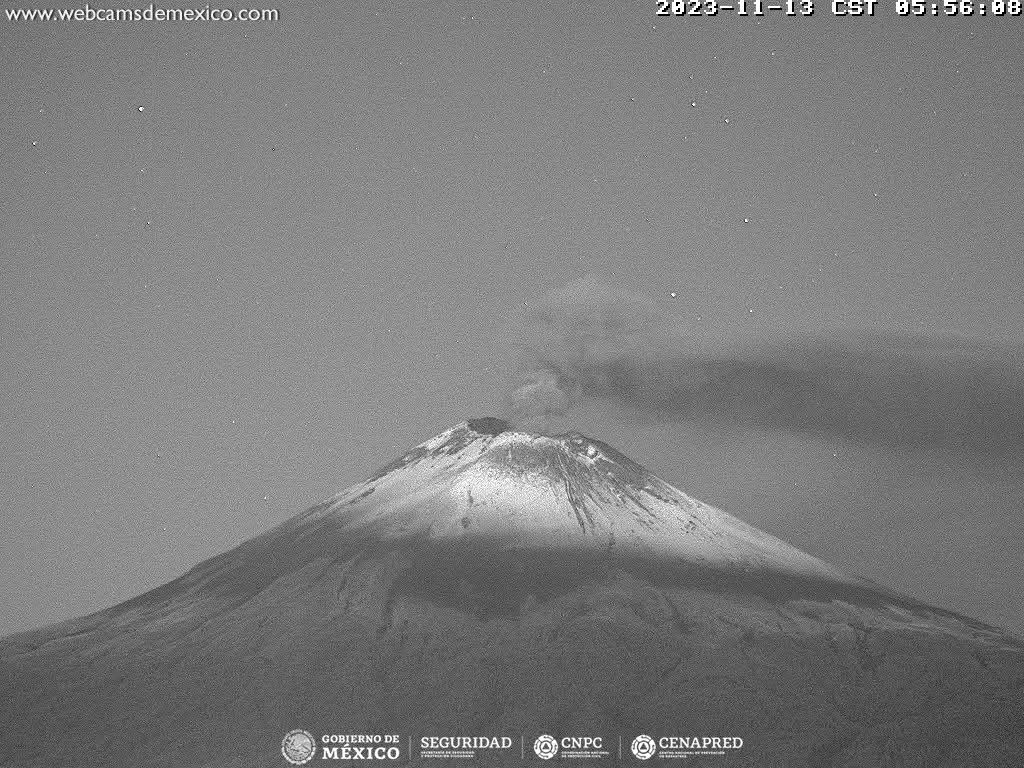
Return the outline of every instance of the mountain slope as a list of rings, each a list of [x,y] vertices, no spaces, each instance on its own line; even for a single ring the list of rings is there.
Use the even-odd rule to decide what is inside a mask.
[[[553,437],[514,432],[498,419],[478,419],[455,427],[416,448],[366,481],[146,594],[94,615],[0,640],[0,766],[282,766],[281,736],[299,726],[313,733],[506,734],[558,733],[739,735],[745,746],[718,761],[729,765],[967,765],[1016,766],[1024,752],[1024,648],[1015,637],[961,616],[932,608],[851,576],[676,490],[603,443],[576,434]],[[520,762],[516,755],[485,754],[481,760]]]

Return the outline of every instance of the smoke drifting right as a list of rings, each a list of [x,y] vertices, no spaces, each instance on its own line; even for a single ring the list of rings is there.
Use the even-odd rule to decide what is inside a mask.
[[[588,275],[549,295],[528,315],[526,332],[509,390],[506,417],[519,429],[542,432],[565,428],[570,410],[582,398],[602,398],[661,418],[710,423],[737,424],[821,435],[833,435],[867,443],[924,446],[983,453],[1024,453],[1024,369],[1021,350],[990,347],[964,338],[851,332],[842,338],[750,338],[699,336],[681,320],[658,312],[653,299],[618,289],[598,276]]]

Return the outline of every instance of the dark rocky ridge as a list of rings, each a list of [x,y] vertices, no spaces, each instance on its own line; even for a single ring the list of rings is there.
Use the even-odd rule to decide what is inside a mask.
[[[467,427],[477,433],[483,435],[497,435],[510,430],[511,426],[508,421],[494,417],[482,417],[475,419],[470,419],[467,423]]]

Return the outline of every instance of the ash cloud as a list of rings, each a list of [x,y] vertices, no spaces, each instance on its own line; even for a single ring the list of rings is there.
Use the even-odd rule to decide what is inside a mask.
[[[654,303],[639,295],[628,295],[611,287],[605,280],[595,275],[588,275],[560,290],[552,291],[528,312],[526,340],[515,345],[517,362],[510,383],[503,415],[516,429],[550,434],[566,427],[567,414],[584,393],[582,375],[587,368],[583,361],[602,358],[606,352],[622,343],[637,342],[650,333],[650,326],[655,320]]]
[[[840,337],[760,338],[726,334],[699,334],[678,318],[658,312],[651,298],[621,290],[597,276],[590,275],[548,295],[528,316],[528,335],[509,397],[509,420],[523,427],[533,424],[543,428],[564,415],[581,397],[605,398],[661,418],[843,437],[865,443],[929,447],[988,453],[1024,453],[1024,357],[1019,349],[1004,349],[961,337],[852,333]]]
[[[563,425],[564,417],[575,401],[576,385],[554,361],[531,357],[528,350],[521,352],[521,359],[510,388],[504,418],[517,429],[548,434],[559,430]]]

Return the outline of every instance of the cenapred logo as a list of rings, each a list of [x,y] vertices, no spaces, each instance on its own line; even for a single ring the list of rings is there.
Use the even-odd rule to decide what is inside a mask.
[[[302,729],[293,729],[286,734],[282,741],[281,750],[282,754],[287,761],[293,765],[302,765],[308,762],[316,755],[316,741],[312,734]]]
[[[631,750],[634,756],[641,760],[647,760],[654,756],[657,750],[656,744],[653,738],[645,734],[640,734],[631,742]]]
[[[535,740],[533,748],[536,755],[542,759],[547,760],[551,759],[557,755],[559,747],[555,738],[546,734],[542,734]]]

